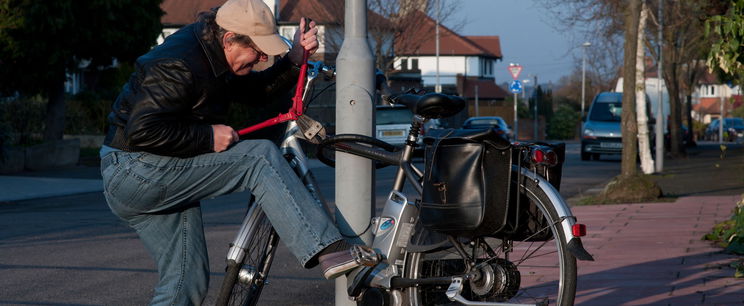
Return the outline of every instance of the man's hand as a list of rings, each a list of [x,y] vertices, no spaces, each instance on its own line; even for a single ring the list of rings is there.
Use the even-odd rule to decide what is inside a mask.
[[[301,65],[303,57],[303,50],[309,50],[311,55],[315,53],[319,45],[317,38],[318,29],[314,21],[311,21],[309,25],[309,30],[303,34],[302,31],[305,27],[306,22],[305,18],[301,18],[299,28],[295,33],[293,46],[289,52],[288,55],[291,61],[296,65]]]
[[[214,152],[221,152],[226,150],[230,145],[239,140],[239,136],[237,132],[232,128],[228,126],[219,124],[220,125],[212,125],[213,137],[213,148]]]

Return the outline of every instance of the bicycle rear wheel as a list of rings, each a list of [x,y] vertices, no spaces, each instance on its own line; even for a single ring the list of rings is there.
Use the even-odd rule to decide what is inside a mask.
[[[471,267],[467,266],[463,257],[454,247],[419,253],[408,253],[403,271],[406,278],[423,278],[462,275],[469,271],[477,271],[480,275],[477,279],[466,282],[462,295],[469,300],[523,304],[552,305],[573,305],[576,288],[576,258],[568,251],[558,215],[549,198],[536,182],[524,176],[514,175],[513,186],[520,186],[521,201],[530,200],[547,220],[539,231],[551,233],[544,241],[532,241],[537,235],[519,240],[500,239],[494,238],[459,239],[472,263]],[[408,288],[403,292],[408,305],[441,305],[456,304],[447,299],[444,293],[448,286],[420,286]],[[432,243],[431,236],[441,235],[421,229],[412,238],[412,244],[423,245]],[[538,215],[531,218],[543,217]],[[520,181],[516,185],[518,176]]]
[[[256,305],[267,278],[278,242],[279,238],[260,206],[253,203],[247,214],[248,222],[247,231],[249,239],[245,245],[243,258],[239,263],[229,259],[227,266],[226,273],[215,305]]]

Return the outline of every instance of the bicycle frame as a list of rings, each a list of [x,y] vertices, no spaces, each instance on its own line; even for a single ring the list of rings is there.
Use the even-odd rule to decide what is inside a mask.
[[[338,151],[392,164],[397,167],[394,183],[389,194],[381,215],[374,217],[371,221],[371,228],[374,237],[372,247],[384,257],[386,265],[378,267],[369,286],[389,290],[392,301],[401,301],[401,292],[398,288],[411,287],[423,284],[437,284],[450,285],[447,295],[451,300],[472,305],[501,305],[497,303],[480,303],[466,300],[459,293],[462,289],[461,282],[473,276],[468,274],[456,277],[443,277],[435,279],[402,279],[400,270],[407,255],[407,247],[419,214],[419,208],[402,192],[406,180],[420,195],[422,191],[421,179],[424,173],[412,165],[413,150],[418,136],[418,132],[425,120],[420,116],[415,114],[406,144],[401,151],[390,152],[354,143],[344,143],[333,148]],[[260,128],[289,120],[280,147],[282,153],[289,157],[287,161],[320,205],[325,206],[325,202],[320,192],[316,181],[310,170],[308,160],[300,145],[299,138],[307,138],[295,120],[302,114],[302,103],[314,79],[323,67],[321,63],[311,63],[312,68],[303,84],[303,92],[296,91],[295,95],[296,100],[289,112],[259,124]],[[557,212],[568,249],[579,260],[590,260],[591,256],[583,248],[577,228],[576,219],[559,193],[547,180],[529,169],[512,165],[512,170],[537,183],[538,187],[546,194]],[[247,215],[235,240],[228,253],[227,261],[242,262],[250,235],[248,231],[248,217]],[[241,131],[241,135],[259,129],[255,126]],[[298,113],[296,107],[301,108]]]

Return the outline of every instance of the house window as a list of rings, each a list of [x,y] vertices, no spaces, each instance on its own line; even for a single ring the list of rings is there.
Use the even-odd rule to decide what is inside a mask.
[[[406,59],[401,59],[401,68],[399,69],[404,70],[408,70],[408,60]]]
[[[418,70],[419,68],[419,63],[418,59],[411,59],[412,68],[410,69],[414,70]]]
[[[293,39],[294,35],[296,31],[299,27],[297,26],[284,26],[280,27],[280,35],[288,39]]]
[[[481,59],[480,64],[481,62],[481,72],[482,76],[491,76],[493,73],[493,69],[492,60],[488,59]]]
[[[711,85],[710,88],[710,96],[715,96],[715,86]]]

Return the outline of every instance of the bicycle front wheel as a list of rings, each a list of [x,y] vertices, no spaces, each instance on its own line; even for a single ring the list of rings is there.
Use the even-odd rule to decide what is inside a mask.
[[[404,277],[415,279],[459,275],[475,271],[479,277],[466,282],[462,296],[472,301],[483,301],[522,304],[553,305],[573,305],[575,296],[577,275],[576,258],[568,251],[565,236],[560,226],[560,218],[546,193],[539,187],[537,182],[523,176],[514,175],[512,193],[516,192],[518,188],[521,201],[529,201],[538,209],[526,219],[535,221],[544,216],[547,222],[536,222],[544,225],[536,230],[536,234],[516,239],[494,238],[458,239],[463,247],[459,252],[453,247],[425,252],[408,254],[404,270]],[[410,305],[442,305],[455,304],[447,299],[444,293],[448,286],[419,286],[405,289],[404,296]],[[412,238],[412,244],[423,245],[431,243],[431,237],[438,234],[421,229]]]
[[[276,249],[279,238],[260,206],[253,202],[247,214],[247,241],[244,245],[244,256],[240,262],[228,261],[226,272],[219,294],[216,305],[256,305],[267,278]]]

